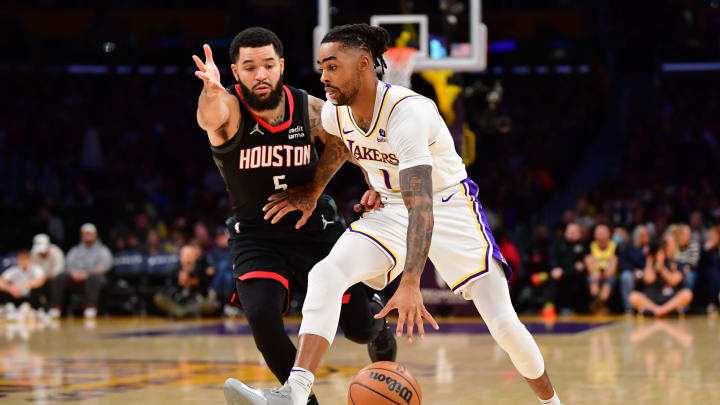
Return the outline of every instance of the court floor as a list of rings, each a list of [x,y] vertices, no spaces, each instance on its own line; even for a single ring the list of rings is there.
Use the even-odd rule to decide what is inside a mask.
[[[53,325],[0,323],[0,401],[3,405],[24,404],[223,404],[222,383],[229,375],[264,387],[276,385],[254,346],[247,324],[240,320],[171,321],[160,319],[99,319],[91,324],[80,320],[66,320]],[[633,317],[601,318],[560,318],[554,323],[545,323],[539,318],[523,319],[538,341],[546,361],[548,371],[564,404],[720,404],[720,320],[703,316],[659,321]],[[536,399],[500,348],[495,344],[482,323],[474,319],[446,319],[441,322],[441,332],[429,334],[423,342],[400,343],[399,360],[411,370],[423,388],[423,404],[538,404]],[[321,404],[341,405],[346,403],[347,386],[353,374],[369,363],[365,346],[355,345],[338,336],[316,379],[316,391]],[[295,333],[298,327],[296,319],[287,322],[288,331]]]

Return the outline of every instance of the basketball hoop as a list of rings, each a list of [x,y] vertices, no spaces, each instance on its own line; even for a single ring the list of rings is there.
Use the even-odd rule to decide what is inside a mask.
[[[383,78],[384,82],[409,88],[411,87],[411,76],[413,72],[415,63],[415,57],[417,53],[417,49],[409,47],[391,47],[383,55],[387,65]]]

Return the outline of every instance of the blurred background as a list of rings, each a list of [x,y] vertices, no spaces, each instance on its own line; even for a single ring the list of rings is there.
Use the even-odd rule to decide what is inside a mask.
[[[662,250],[684,274],[682,288],[692,292],[692,303],[680,311],[711,312],[717,307],[720,284],[719,234],[720,195],[720,0],[595,1],[585,0],[485,0],[482,21],[489,27],[487,70],[452,75],[449,82],[460,88],[451,122],[470,132],[461,150],[503,253],[515,270],[511,291],[518,311],[525,313],[630,312],[632,291],[642,291],[647,260]],[[174,274],[184,265],[180,248],[192,242],[202,252],[186,254],[202,275],[202,294],[220,303],[214,307],[219,314],[228,295],[227,273],[232,272],[223,225],[231,210],[224,186],[211,157],[206,134],[196,125],[195,112],[202,82],[195,77],[191,54],[202,55],[202,43],[211,44],[226,86],[233,83],[227,52],[231,39],[244,28],[259,25],[275,31],[285,44],[285,82],[322,98],[323,91],[313,67],[312,32],[318,18],[315,0],[102,1],[10,0],[0,6],[3,90],[0,105],[0,270],[16,265],[18,251],[31,248],[34,257],[48,250],[35,235],[44,234],[65,256],[81,239],[80,226],[90,222],[113,257],[102,283],[102,313],[149,313],[157,310],[156,292],[175,283]],[[420,9],[424,2],[402,0],[333,1],[333,24],[369,21],[370,14]],[[353,220],[352,206],[365,189],[363,177],[354,167],[345,167],[328,188],[348,221]],[[412,77],[413,90],[437,100],[437,89],[421,75]],[[447,1],[446,14],[432,17],[447,20],[446,34],[455,32],[452,13],[467,13]],[[429,302],[448,314],[457,310],[442,298]],[[45,270],[50,281],[68,268]],[[37,304],[49,308],[49,297]]]

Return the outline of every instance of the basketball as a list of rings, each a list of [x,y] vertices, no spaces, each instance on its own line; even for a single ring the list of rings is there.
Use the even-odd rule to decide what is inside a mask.
[[[394,362],[384,361],[371,364],[364,368],[356,374],[351,383],[348,394],[348,405],[386,405],[397,404],[420,405],[422,401],[422,391],[418,383],[405,366]]]

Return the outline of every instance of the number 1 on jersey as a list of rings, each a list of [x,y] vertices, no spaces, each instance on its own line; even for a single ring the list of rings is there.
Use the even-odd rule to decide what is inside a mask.
[[[387,189],[392,190],[394,190],[393,189],[390,182],[390,176],[388,171],[384,169],[379,169],[379,170],[383,175],[385,185]]]
[[[278,176],[273,176],[274,185],[276,190],[280,189],[285,191],[288,187],[288,185],[283,183],[280,183],[280,180],[284,180],[285,179],[285,175],[276,175]]]

